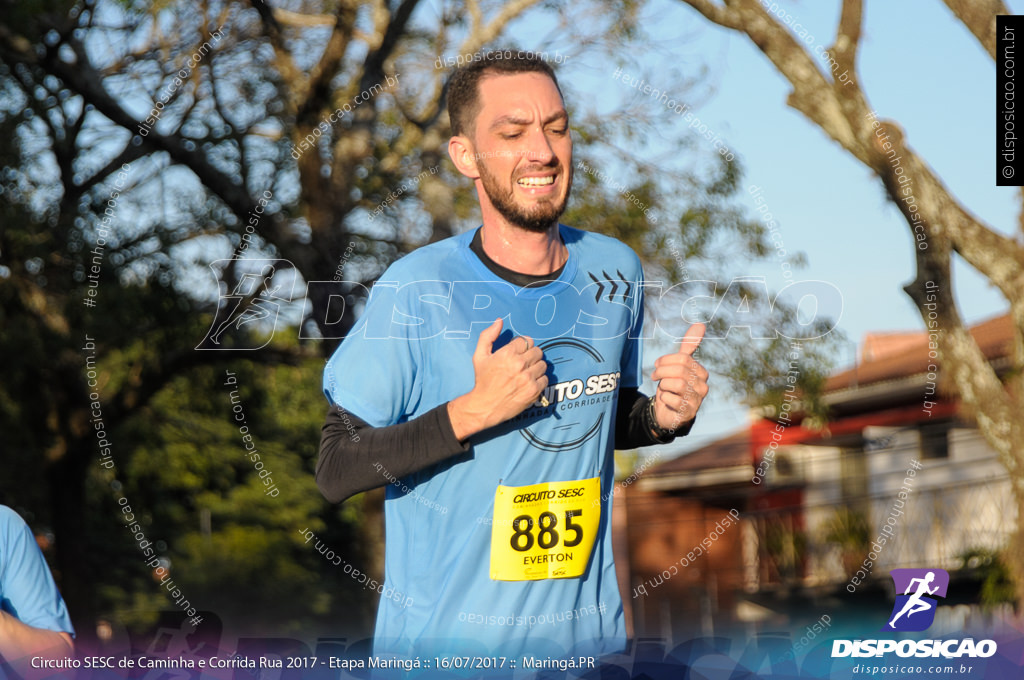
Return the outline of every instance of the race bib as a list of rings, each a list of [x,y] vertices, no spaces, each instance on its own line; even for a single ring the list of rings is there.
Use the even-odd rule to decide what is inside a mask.
[[[490,578],[494,580],[516,581],[579,577],[584,573],[590,557],[600,522],[600,477],[563,482],[552,482],[518,487],[498,486],[495,497],[491,545]]]

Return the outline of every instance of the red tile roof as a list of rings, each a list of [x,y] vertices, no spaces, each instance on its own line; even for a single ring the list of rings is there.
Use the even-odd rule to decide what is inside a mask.
[[[866,337],[862,360],[857,366],[833,375],[826,381],[825,393],[907,377],[927,372],[928,365],[935,362],[928,357],[928,332],[921,331],[914,333],[871,334]],[[969,330],[987,359],[991,360],[1009,355],[1012,335],[1012,326],[1008,314],[978,324]]]
[[[676,474],[681,472],[746,465],[751,463],[750,434],[750,427],[744,429],[713,442],[691,453],[683,455],[651,468],[647,474],[651,476],[659,476]]]

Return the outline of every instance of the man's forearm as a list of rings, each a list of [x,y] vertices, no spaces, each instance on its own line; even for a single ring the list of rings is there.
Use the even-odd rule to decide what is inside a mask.
[[[419,417],[404,423],[376,428],[339,407],[331,407],[323,428],[316,477],[318,487],[327,500],[337,503],[357,493],[388,484],[391,478],[398,478],[418,471],[468,450],[468,446],[454,435],[445,403]]]
[[[458,441],[464,442],[474,435],[486,429],[484,417],[472,409],[469,403],[468,395],[463,395],[447,403],[447,413],[455,436]]]
[[[22,622],[7,612],[0,610],[0,654],[6,660],[20,670],[19,660],[33,656],[44,656],[48,658],[63,658],[73,655],[74,651],[72,639],[68,633],[33,627]]]

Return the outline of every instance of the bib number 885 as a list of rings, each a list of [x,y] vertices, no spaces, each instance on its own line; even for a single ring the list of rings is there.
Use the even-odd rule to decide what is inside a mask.
[[[534,526],[534,518],[530,515],[524,514],[516,517],[512,522],[513,533],[510,540],[510,544],[513,549],[520,552],[529,551],[533,546],[535,538],[531,530]],[[558,545],[560,535],[557,530],[558,518],[556,514],[547,510],[537,517],[538,530],[536,540],[538,547],[547,550]],[[583,515],[581,509],[565,510],[565,519],[563,531],[574,533],[573,538],[563,542],[563,547],[569,548],[580,544],[583,538],[583,528],[578,524],[573,522],[573,518]]]

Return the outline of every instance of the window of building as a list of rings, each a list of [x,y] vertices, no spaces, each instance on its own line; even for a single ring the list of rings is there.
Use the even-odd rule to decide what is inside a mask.
[[[947,459],[949,455],[948,437],[951,423],[947,422],[928,423],[920,425],[919,430],[921,455],[921,459]]]

